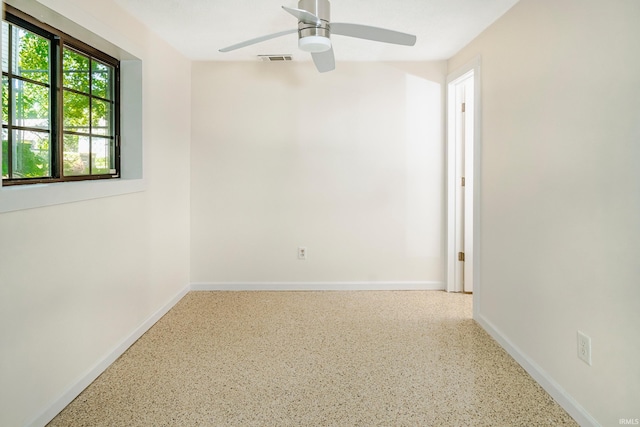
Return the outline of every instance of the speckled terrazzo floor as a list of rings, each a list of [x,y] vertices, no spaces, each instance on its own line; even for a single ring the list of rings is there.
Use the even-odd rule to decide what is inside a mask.
[[[191,292],[51,422],[49,426],[489,426],[573,426],[578,425],[471,318],[471,295],[413,291],[407,292]]]

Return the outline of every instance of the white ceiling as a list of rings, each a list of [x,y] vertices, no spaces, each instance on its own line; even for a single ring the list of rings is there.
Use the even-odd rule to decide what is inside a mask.
[[[296,19],[281,9],[281,5],[297,8],[297,0],[115,0],[121,6],[190,59],[197,60],[256,60],[256,56],[262,54],[293,54],[294,60],[310,60],[310,55],[297,49],[297,34],[292,34],[227,53],[219,53],[218,49],[256,37],[298,27]],[[336,61],[422,61],[447,59],[451,57],[515,4],[517,0],[334,0],[331,4],[331,21],[363,24],[415,34],[418,40],[414,47],[392,45],[336,35],[332,37]]]

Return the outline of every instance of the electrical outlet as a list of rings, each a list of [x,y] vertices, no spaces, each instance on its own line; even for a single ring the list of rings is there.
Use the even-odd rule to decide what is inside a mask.
[[[307,252],[306,247],[298,247],[298,259],[301,260],[306,260],[307,258]]]
[[[577,345],[578,357],[590,366],[592,365],[591,354],[591,338],[579,330],[577,333]]]

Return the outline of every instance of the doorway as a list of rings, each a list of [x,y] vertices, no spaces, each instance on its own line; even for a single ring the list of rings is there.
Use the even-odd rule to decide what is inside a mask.
[[[472,293],[477,290],[477,274],[474,274],[477,251],[477,203],[479,199],[477,193],[479,165],[478,161],[479,155],[478,145],[479,141],[479,60],[476,60],[447,77],[447,86],[447,204],[447,291]]]

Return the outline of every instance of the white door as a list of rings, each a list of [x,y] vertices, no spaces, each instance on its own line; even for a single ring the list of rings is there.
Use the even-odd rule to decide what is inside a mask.
[[[448,290],[456,292],[473,292],[473,183],[474,137],[474,74],[473,70],[451,82],[448,87],[449,93],[448,154],[448,199],[448,223],[449,260],[448,267]]]

